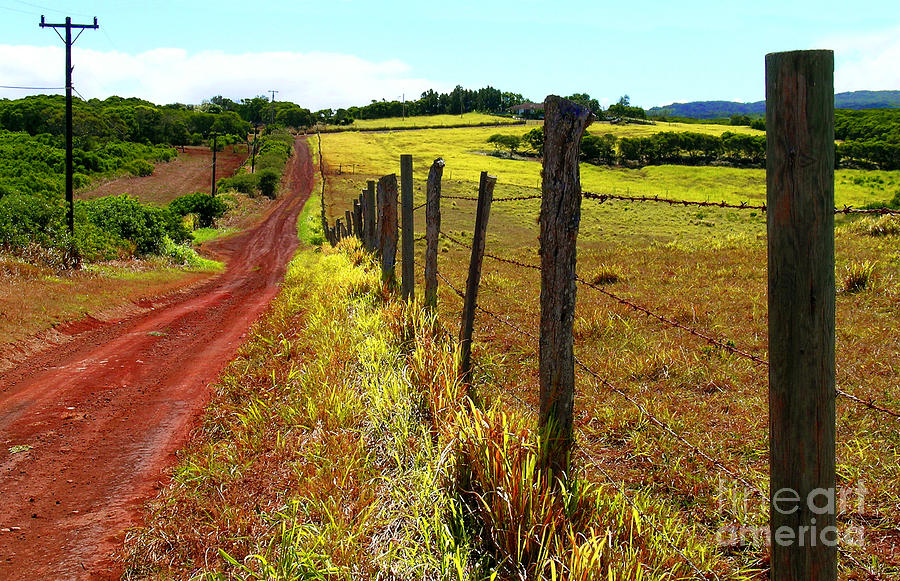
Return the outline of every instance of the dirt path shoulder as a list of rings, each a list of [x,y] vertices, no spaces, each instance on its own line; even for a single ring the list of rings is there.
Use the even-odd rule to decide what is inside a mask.
[[[173,302],[119,322],[86,331],[75,340],[33,357],[0,375],[0,520],[0,579],[106,579],[118,576],[109,555],[117,546],[125,529],[135,522],[141,506],[161,484],[165,469],[175,462],[175,452],[183,445],[209,397],[208,386],[234,355],[250,325],[262,314],[278,291],[287,263],[297,249],[296,219],[313,186],[313,169],[305,138],[298,138],[285,175],[285,194],[252,230],[208,246],[228,264],[225,272]]]

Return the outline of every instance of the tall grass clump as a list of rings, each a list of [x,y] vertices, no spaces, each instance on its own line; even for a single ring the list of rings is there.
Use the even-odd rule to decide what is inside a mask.
[[[876,266],[876,262],[865,260],[862,261],[852,260],[846,265],[842,280],[842,288],[844,292],[851,293],[855,293],[863,291],[871,287],[874,280],[874,275]]]

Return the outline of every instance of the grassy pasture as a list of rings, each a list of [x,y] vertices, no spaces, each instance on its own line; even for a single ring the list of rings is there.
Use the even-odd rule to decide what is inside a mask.
[[[322,136],[325,159],[330,169],[353,167],[355,172],[366,175],[381,175],[399,171],[399,155],[407,153],[415,156],[415,177],[425,180],[431,160],[442,156],[447,163],[444,178],[451,181],[477,184],[480,171],[486,171],[498,177],[498,186],[516,186],[537,189],[540,183],[540,164],[538,159],[508,159],[487,155],[493,148],[485,142],[490,135],[497,133],[522,136],[527,127],[507,127],[463,128],[376,133],[349,132]],[[663,165],[632,169],[581,164],[581,177],[584,190],[600,193],[622,193],[667,196],[679,199],[761,203],[765,198],[765,171],[761,169],[743,169],[726,167]],[[900,187],[900,171],[837,170],[836,175],[836,203],[859,206],[873,202],[889,200]],[[636,135],[649,129],[659,130],[663,126],[616,126],[607,124],[594,130],[602,134],[608,129],[622,131],[619,135]],[[711,131],[729,128],[725,126],[675,124],[688,130],[699,131],[698,127]]]
[[[584,200],[577,265],[582,278],[611,280],[606,289],[766,359],[767,355],[765,217],[754,212]],[[767,491],[767,370],[625,308],[589,288],[579,287],[575,328],[576,354],[690,441],[759,488]],[[591,481],[605,482],[598,465],[625,482],[627,488],[679,513],[685,523],[700,524],[708,547],[740,569],[765,568],[766,552],[759,538],[729,539],[717,547],[720,532],[731,526],[765,526],[768,508],[731,478],[652,425],[634,406],[579,371],[576,401],[580,465]],[[870,236],[861,231],[869,220],[837,216],[837,379],[839,388],[900,410],[900,237]],[[487,170],[499,177],[495,198],[535,193],[541,165],[535,162],[508,160],[471,153],[485,148],[487,135],[501,131],[494,128],[372,134],[323,135],[323,151],[329,168],[353,159],[363,174],[328,176],[327,207],[333,221],[369,178],[396,171],[400,153],[412,153],[416,161],[416,205],[424,201],[424,178],[431,159],[445,157],[444,194],[475,195],[478,171]],[[900,574],[900,435],[896,421],[843,399],[838,399],[838,486],[845,489],[867,488],[861,506],[852,492],[838,519],[841,527],[864,526],[864,546],[845,546],[850,553],[887,579]],[[635,170],[581,166],[585,190],[667,194],[697,200],[764,200],[765,171],[710,167],[658,166]],[[486,386],[487,396],[532,418],[537,399],[537,344],[480,312],[476,320],[474,351],[479,382]],[[540,274],[486,258],[478,303],[531,332],[537,329]],[[537,265],[539,200],[493,204],[486,252]],[[836,196],[839,205],[890,199],[900,184],[900,172],[837,171]],[[471,240],[475,202],[447,200],[442,205],[442,229],[463,240]],[[439,268],[458,288],[464,288],[469,250],[442,240]],[[462,302],[441,282],[439,317],[455,333]],[[867,263],[875,265],[866,290],[844,292],[846,274]],[[424,244],[416,243],[417,260],[423,261]],[[854,569],[842,560],[842,579]],[[501,130],[520,135],[524,127]]]

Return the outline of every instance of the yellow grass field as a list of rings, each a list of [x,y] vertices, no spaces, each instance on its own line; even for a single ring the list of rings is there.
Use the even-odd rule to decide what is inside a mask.
[[[484,170],[498,177],[498,192],[510,186],[538,189],[540,182],[540,164],[538,158],[508,159],[488,155],[494,148],[485,141],[495,133],[522,136],[528,127],[487,127],[369,133],[350,132],[322,135],[323,150],[328,167],[335,172],[340,167],[365,175],[382,175],[399,171],[400,154],[413,154],[415,178],[425,179],[431,162],[438,157],[443,157],[447,163],[444,175],[446,180],[477,183],[480,172]],[[761,202],[765,197],[765,171],[761,169],[746,169],[726,167],[663,165],[632,169],[581,164],[582,189],[590,192],[665,196],[698,201]],[[836,204],[858,207],[872,202],[889,200],[900,187],[900,171],[837,170],[836,175]],[[650,131],[671,130],[714,133],[737,129],[729,126],[692,124],[627,125],[600,124],[592,127],[593,132],[602,134],[608,132],[621,136],[648,135]]]

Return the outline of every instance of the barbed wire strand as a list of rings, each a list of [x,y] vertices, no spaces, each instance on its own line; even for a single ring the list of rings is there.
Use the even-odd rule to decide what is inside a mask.
[[[585,198],[598,200],[601,204],[608,200],[614,200],[636,202],[655,202],[678,206],[716,207],[743,210],[754,210],[767,212],[767,205],[755,205],[745,201],[738,203],[699,201],[667,198],[658,196],[637,195],[601,194],[590,192],[581,192]],[[835,207],[834,214],[868,214],[891,215],[900,215],[900,210],[885,208],[870,208],[858,209],[845,204],[842,208]]]
[[[574,357],[575,363],[604,386],[621,396],[638,409],[647,419],[711,464],[760,495],[764,497],[760,489],[729,468],[720,461],[713,458],[698,447],[690,442],[657,417],[639,402],[604,378],[585,364],[577,356]],[[536,340],[537,336],[521,329],[519,327],[480,305],[475,305],[477,310],[491,317],[514,330],[520,334]],[[450,284],[446,277],[441,276],[445,283],[449,286],[459,295],[464,296],[461,292]]]
[[[655,202],[681,206],[717,207],[744,210],[755,210],[766,212],[766,205],[754,205],[748,202],[730,203],[723,201],[719,202],[699,201],[681,200],[657,196],[633,195],[601,194],[589,192],[582,192],[583,197],[597,200],[602,203],[608,200],[615,200],[637,202]]]
[[[576,281],[597,291],[627,307],[651,317],[671,326],[678,328],[721,348],[730,352],[761,364],[768,365],[768,362],[761,358],[717,339],[697,329],[682,324],[672,319],[654,312],[649,309],[617,295],[576,275]],[[486,252],[485,256],[497,261],[524,268],[541,271],[541,266],[529,264],[514,260],[497,256]],[[440,231],[440,234],[452,242],[463,247],[471,249],[470,245]]]
[[[497,203],[541,199],[542,195],[524,195],[526,196],[505,197],[492,199],[492,203]],[[477,201],[479,197],[468,196],[442,195],[442,199],[460,200],[471,201]]]
[[[624,306],[646,315],[672,327],[679,329],[703,340],[712,345],[765,367],[769,367],[769,362],[765,359],[717,339],[698,329],[685,325],[613,293],[576,275],[576,282],[595,290]],[[872,410],[900,419],[900,413],[878,404],[871,400],[867,400],[848,392],[836,386],[835,390],[837,394]],[[529,269],[540,271],[541,266],[524,263],[487,253],[483,255],[497,261]],[[465,248],[471,249],[471,246],[441,231],[440,234],[452,242]]]

